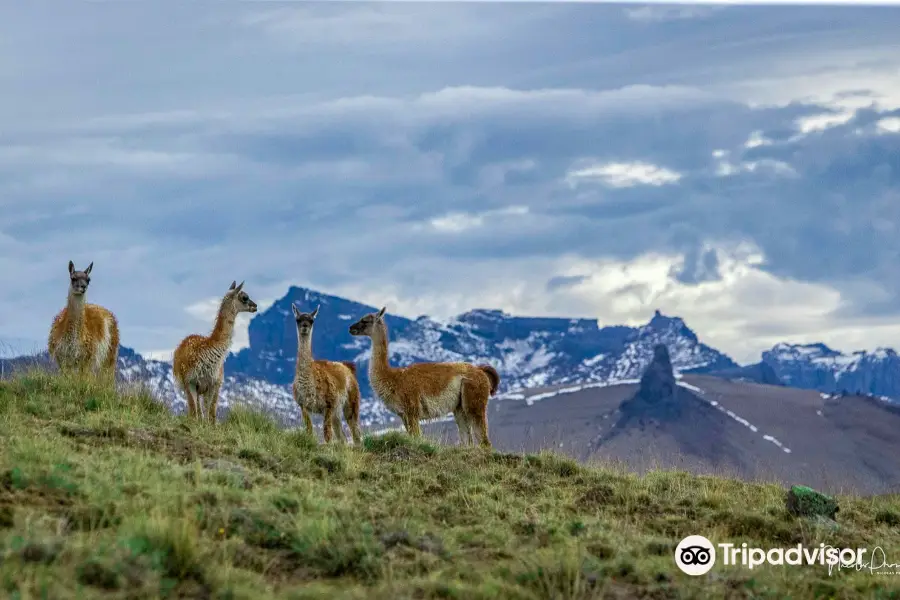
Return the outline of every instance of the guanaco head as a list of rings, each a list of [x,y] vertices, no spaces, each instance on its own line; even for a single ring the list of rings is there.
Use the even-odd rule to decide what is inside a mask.
[[[90,282],[90,275],[93,264],[92,261],[89,266],[83,271],[79,271],[75,270],[74,263],[70,260],[68,264],[68,268],[70,277],[70,291],[73,295],[80,296],[85,293]]]
[[[246,312],[253,313],[257,312],[257,305],[243,289],[244,281],[238,286],[234,280],[225,296],[225,300],[231,300],[235,313]]]
[[[386,310],[384,306],[381,310],[376,313],[367,314],[358,321],[349,327],[349,334],[356,336],[371,336],[377,323],[383,322],[382,320]]]
[[[298,334],[299,336],[304,337],[311,335],[316,316],[319,310],[319,306],[311,313],[307,313],[301,312],[292,302],[292,308],[296,323]]]

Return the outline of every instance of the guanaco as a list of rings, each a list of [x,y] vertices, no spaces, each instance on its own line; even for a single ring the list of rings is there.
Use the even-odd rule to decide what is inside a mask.
[[[302,412],[304,424],[307,432],[313,435],[313,430],[310,413],[323,415],[323,431],[325,443],[331,442],[333,430],[339,443],[346,443],[346,438],[342,428],[340,417],[342,412],[350,430],[353,440],[356,445],[361,444],[361,436],[359,426],[360,396],[355,363],[348,361],[332,361],[313,358],[312,347],[312,333],[319,306],[311,313],[302,312],[292,303],[297,330],[298,348],[295,375],[293,383],[293,395]]]
[[[87,372],[97,374],[111,382],[115,381],[119,344],[119,330],[117,320],[113,313],[104,307],[86,302],[86,293],[91,280],[92,261],[84,271],[76,270],[73,261],[68,262],[69,282],[67,306],[56,315],[52,323],[48,339],[48,348],[49,354],[63,372]]]
[[[421,436],[420,420],[438,418],[452,412],[459,430],[459,444],[474,444],[473,429],[481,445],[491,447],[488,435],[487,408],[489,397],[497,392],[500,382],[499,373],[490,365],[477,365],[461,362],[416,363],[405,367],[391,367],[389,363],[388,330],[384,320],[385,306],[380,311],[366,315],[348,328],[352,336],[366,336],[372,339],[372,353],[369,368],[369,376],[373,390],[389,409],[400,416],[407,432],[413,436]]]
[[[244,312],[257,313],[257,305],[243,289],[244,282],[237,286],[234,280],[220,303],[212,333],[207,336],[193,334],[184,338],[173,353],[173,373],[176,384],[186,397],[189,417],[207,418],[210,423],[215,423],[219,394],[224,378],[224,363],[232,343],[235,321],[238,314]]]

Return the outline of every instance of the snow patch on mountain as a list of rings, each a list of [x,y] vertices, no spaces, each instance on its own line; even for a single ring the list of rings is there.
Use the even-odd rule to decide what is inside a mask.
[[[589,389],[605,387],[609,387],[617,385],[638,384],[641,380],[637,379],[632,379],[630,380],[613,380],[604,382],[590,383],[557,389],[550,391],[527,396],[523,394],[522,397],[528,406],[532,405],[536,402],[566,394],[573,393]]]
[[[780,343],[762,354],[763,362],[769,365],[786,385],[807,389],[814,389],[827,394],[845,393],[869,395],[895,401],[900,397],[900,358],[893,349],[880,347],[872,351],[857,351],[847,354],[820,343],[810,344],[794,344]]]
[[[754,433],[758,433],[758,428],[747,420],[741,417],[732,411],[725,408],[717,401],[706,398],[706,393],[703,389],[683,381],[678,381],[677,385],[682,387],[691,391],[700,398],[704,400],[717,410],[727,415],[728,417],[747,428]],[[791,453],[791,450],[775,437],[764,433],[763,440],[772,443],[780,448],[786,453]]]

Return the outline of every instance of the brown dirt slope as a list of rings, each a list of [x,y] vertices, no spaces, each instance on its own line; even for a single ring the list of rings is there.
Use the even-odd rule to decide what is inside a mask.
[[[699,474],[731,475],[746,480],[772,481],[784,484],[804,484],[835,493],[879,494],[900,492],[900,463],[894,459],[900,444],[900,409],[875,400],[859,397],[824,399],[818,392],[726,380],[710,376],[688,375],[682,378],[675,397],[679,407],[678,414],[660,418],[651,411],[624,415],[622,406],[640,391],[637,384],[584,389],[536,401],[530,406],[523,400],[493,399],[489,408],[490,436],[497,449],[532,452],[545,448],[565,453],[585,462],[596,460],[618,462],[639,473],[656,468],[676,468]],[[423,429],[430,435],[456,443],[456,427],[453,421],[429,424]],[[693,391],[682,384],[697,387],[703,392]],[[756,431],[736,419],[742,419],[754,427]],[[783,444],[779,448],[767,435]]]

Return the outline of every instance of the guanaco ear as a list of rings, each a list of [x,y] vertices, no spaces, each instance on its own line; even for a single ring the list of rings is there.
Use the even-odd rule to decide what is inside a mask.
[[[296,306],[292,303],[291,305],[292,309],[295,319],[299,319],[301,313],[300,312]]]
[[[244,284],[243,280],[235,289],[235,293],[236,293],[240,292],[244,285]]]
[[[84,271],[86,275],[90,275],[91,269],[92,271],[93,262],[91,262],[88,267]]]
[[[385,306],[377,313],[377,317],[380,318],[382,318],[385,313],[386,309],[386,306]]]
[[[74,265],[73,261],[70,260],[68,264],[68,270],[70,275],[72,275],[74,272]]]
[[[230,286],[229,290],[234,290],[236,286],[236,281],[233,280],[232,284]]]
[[[320,306],[321,305],[317,305],[316,309],[311,313],[312,318],[315,319],[318,313]]]

